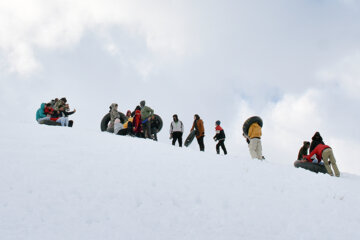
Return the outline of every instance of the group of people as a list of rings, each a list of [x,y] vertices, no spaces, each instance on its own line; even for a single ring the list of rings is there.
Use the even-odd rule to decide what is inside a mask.
[[[110,109],[110,121],[107,129],[108,131],[118,135],[127,135],[145,138],[150,138],[157,141],[157,134],[160,128],[160,121],[156,118],[154,114],[154,110],[146,105],[145,101],[141,101],[139,106],[138,105],[132,113],[129,109],[126,114],[125,119],[123,119],[118,109],[118,104],[116,103],[111,104]]]
[[[143,99],[133,112],[128,110],[124,119],[118,110],[118,104],[114,103],[110,105],[110,120],[107,130],[118,135],[127,135],[145,138],[149,138],[157,141],[157,134],[162,126],[162,122],[154,115],[154,110],[147,105]],[[340,173],[331,147],[325,144],[319,132],[316,132],[312,138],[312,142],[304,141],[303,145],[299,151],[297,160],[295,161],[294,166],[304,168],[316,172],[328,173],[330,175],[339,177]],[[68,116],[75,113],[76,109],[71,112],[67,99],[64,97],[60,99],[56,98],[48,103],[42,103],[36,114],[36,119],[39,123],[43,123],[47,121],[55,122],[62,126],[72,126],[73,122],[68,120]],[[251,157],[255,159],[263,160],[261,140],[262,132],[262,127],[256,121],[249,126],[248,133],[243,135],[247,141]],[[180,148],[183,144],[184,123],[179,118],[177,114],[174,114],[169,131],[173,146],[177,141]],[[205,150],[204,140],[205,134],[204,122],[198,114],[195,114],[193,123],[189,133],[194,132],[201,152]],[[219,155],[221,147],[225,156],[227,152],[225,145],[225,130],[221,127],[221,123],[218,119],[215,123],[215,136],[212,138],[219,143],[216,144],[216,151]]]
[[[41,124],[46,123],[44,124],[49,123],[51,124],[53,122],[58,123],[62,126],[67,126],[72,127],[73,121],[69,120],[68,116],[73,114],[77,111],[76,110],[70,111],[70,108],[66,98],[64,97],[60,99],[56,98],[47,103],[42,103],[39,109],[37,110],[36,114],[36,118],[37,122]]]
[[[304,141],[302,146],[299,151],[298,155],[298,159],[294,162],[294,166],[303,168],[311,171],[316,172],[328,173],[329,175],[339,177],[340,173],[336,163],[336,160],[332,151],[331,147],[325,144],[319,132],[316,132],[312,138],[312,142]],[[307,153],[310,152],[310,154]]]
[[[157,134],[161,128],[159,119],[154,114],[154,110],[145,104],[147,103],[143,99],[132,113],[129,109],[127,112],[124,120],[123,118],[118,110],[118,104],[116,103],[111,104],[110,109],[110,120],[106,131],[119,135],[127,135],[145,138],[149,138],[157,141]],[[184,123],[179,119],[177,114],[173,114],[173,120],[170,125],[170,139],[172,139],[172,145],[175,145],[177,141],[181,148],[183,144]],[[201,151],[205,151],[204,139],[205,133],[203,121],[198,114],[195,114],[193,124],[190,132],[194,131]],[[214,137],[214,141],[219,141],[216,147],[217,154],[220,154],[220,146],[226,156],[227,152],[224,142],[225,142],[225,133],[220,125],[220,121],[216,121],[215,128],[216,133]]]

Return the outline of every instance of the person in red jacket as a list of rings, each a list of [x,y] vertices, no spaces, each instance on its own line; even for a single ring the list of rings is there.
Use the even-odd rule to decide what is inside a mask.
[[[140,137],[142,137],[142,133],[141,118],[141,114],[140,110],[137,110],[136,109],[134,118],[133,123],[133,131],[135,135],[135,136]]]
[[[310,154],[310,155],[303,156],[304,161],[315,163],[320,163],[321,160],[323,160],[324,165],[329,175],[333,176],[335,174],[336,177],[339,177],[340,175],[332,149],[327,145],[319,143],[313,150]],[[334,173],[333,172],[330,166],[329,161],[334,171]]]

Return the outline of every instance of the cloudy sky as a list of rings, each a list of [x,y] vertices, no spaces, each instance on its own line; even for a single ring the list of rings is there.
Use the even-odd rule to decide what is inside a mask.
[[[304,140],[310,140],[315,131],[320,131],[326,143],[333,148],[340,170],[360,174],[360,163],[357,152],[360,147],[359,136],[360,72],[360,2],[356,0],[246,1],[185,0],[181,1],[169,0],[86,0],[52,0],[0,0],[0,98],[2,123],[18,117],[19,123],[34,122],[35,111],[41,103],[56,97],[66,97],[77,112],[74,118],[78,126],[98,130],[100,121],[112,102],[117,102],[123,112],[134,107],[143,99],[164,119],[165,127],[161,134],[161,141],[168,142],[168,128],[172,114],[177,113],[189,131],[195,113],[199,114],[205,122],[207,151],[215,151],[212,139],[215,121],[220,119],[227,135],[226,144],[231,154],[248,155],[247,145],[242,137],[242,124],[249,116],[258,115],[264,119],[263,138],[264,155],[269,161],[292,165]]]

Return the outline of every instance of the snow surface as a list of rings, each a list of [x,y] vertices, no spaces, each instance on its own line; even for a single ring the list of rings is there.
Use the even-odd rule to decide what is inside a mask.
[[[0,126],[0,240],[59,240],[152,239],[207,239],[360,239],[360,204],[359,176],[344,173],[338,178],[294,168],[290,159],[288,165],[273,164],[270,158],[263,162],[241,156],[217,156],[209,147],[204,154],[195,148],[176,148],[169,143],[112,135],[98,130],[82,128],[75,123],[74,128],[51,127],[31,123],[13,124]]]

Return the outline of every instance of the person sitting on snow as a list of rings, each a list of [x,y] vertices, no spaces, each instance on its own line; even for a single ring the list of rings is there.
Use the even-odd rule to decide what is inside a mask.
[[[110,110],[110,122],[107,129],[109,132],[113,132],[114,126],[114,122],[116,118],[120,119],[120,113],[118,111],[118,104],[116,103],[112,103],[110,107],[109,106]]]
[[[308,150],[310,146],[310,142],[306,141],[305,142],[304,140],[303,145],[300,149],[299,151],[297,160],[301,160],[304,158],[302,157],[308,155]]]
[[[76,110],[75,108],[72,112],[69,112],[65,111],[65,106],[60,106],[59,110],[53,112],[53,114],[51,116],[50,120],[60,123],[61,123],[61,126],[67,126],[71,127],[72,125],[72,121],[70,125],[69,123],[68,116],[73,114],[77,111]]]

